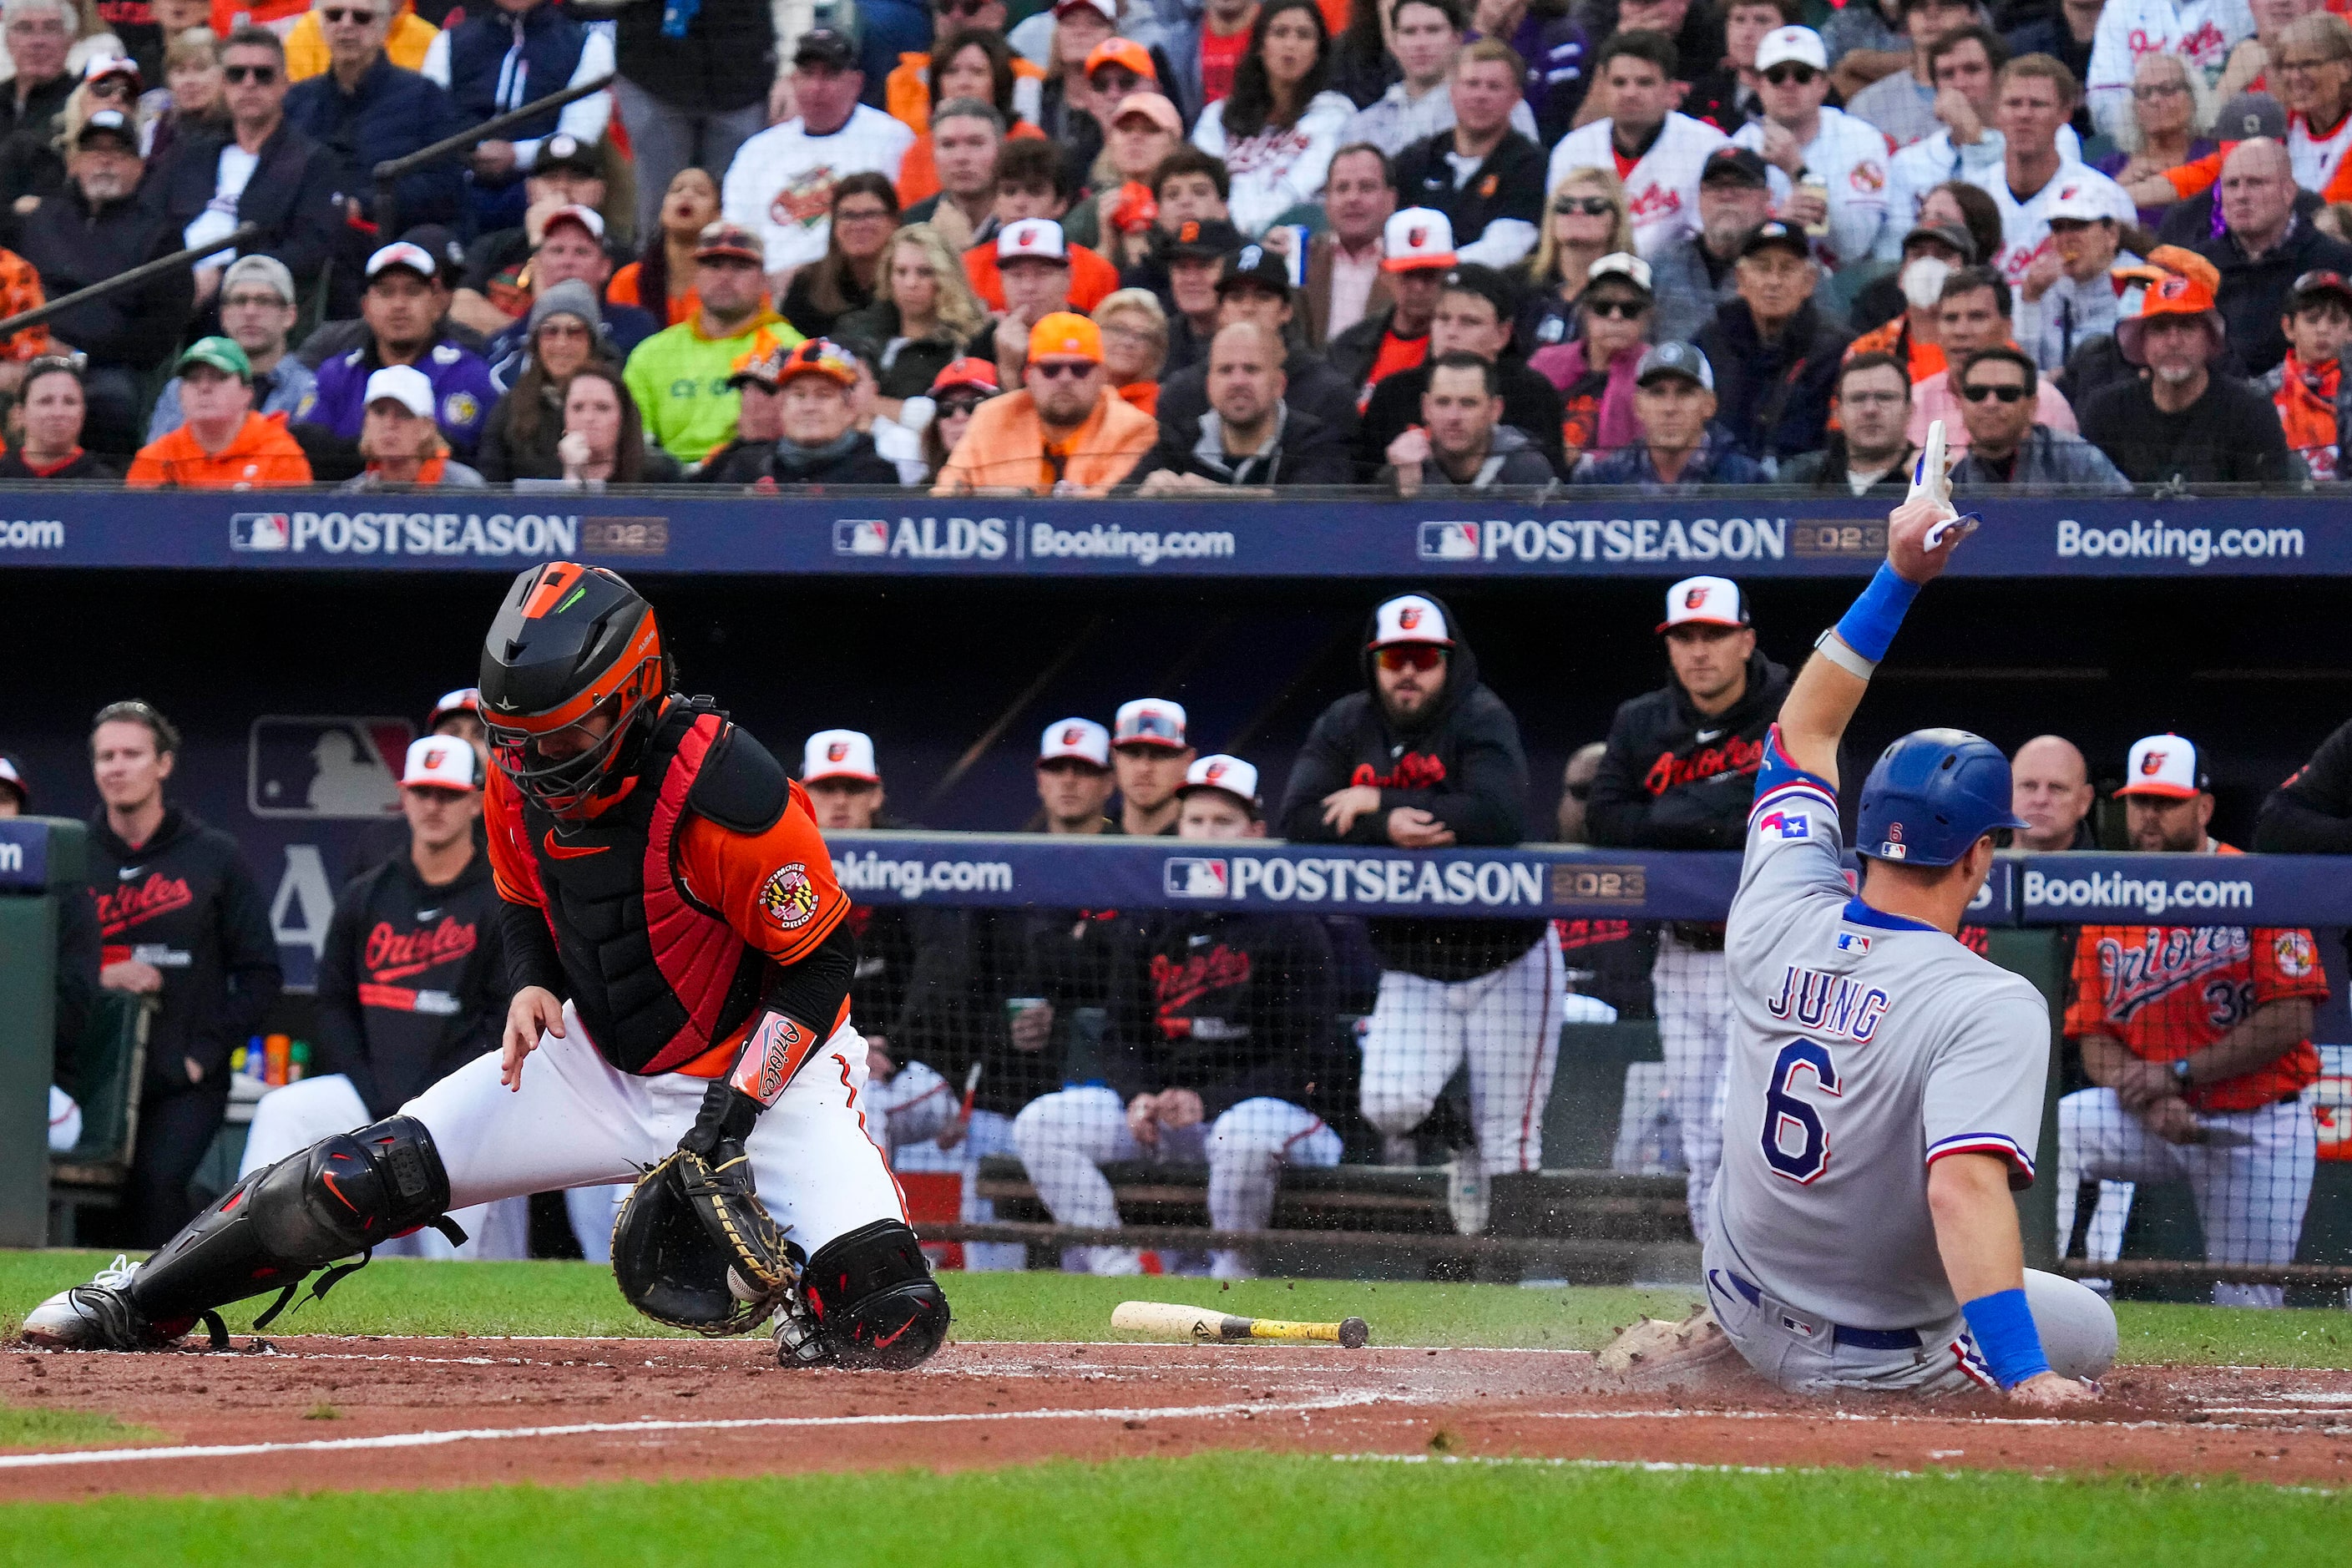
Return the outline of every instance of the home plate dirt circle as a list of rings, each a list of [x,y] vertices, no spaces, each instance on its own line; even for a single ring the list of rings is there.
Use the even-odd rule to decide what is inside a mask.
[[[162,1433],[162,1439],[0,1450],[0,1500],[70,1500],[103,1493],[213,1494],[771,1474],[919,1465],[940,1469],[1239,1448],[1357,1456],[1495,1458],[1780,1468],[1854,1465],[1912,1472],[1975,1468],[2075,1472],[2227,1473],[2299,1485],[2352,1485],[2352,1372],[2136,1367],[2115,1373],[2100,1406],[2063,1419],[2025,1415],[1994,1398],[1801,1400],[1758,1386],[1702,1395],[1632,1392],[1596,1373],[1590,1355],[1561,1352],[1233,1345],[953,1344],[918,1373],[787,1372],[773,1365],[766,1341],[285,1337],[265,1352],[0,1353],[0,1404],[104,1413]]]

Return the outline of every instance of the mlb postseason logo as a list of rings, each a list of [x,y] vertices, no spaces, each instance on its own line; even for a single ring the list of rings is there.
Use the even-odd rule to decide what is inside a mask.
[[[885,556],[890,551],[891,527],[887,520],[872,519],[836,520],[835,526],[834,548],[836,555],[868,556]]]
[[[1221,858],[1171,858],[1164,863],[1163,889],[1166,896],[1189,899],[1223,900],[1230,897],[1230,879],[1227,860]]]
[[[291,549],[291,527],[289,515],[282,512],[261,513],[235,513],[231,519],[231,548],[236,552],[281,552]]]
[[[1477,521],[1424,521],[1419,524],[1418,552],[1420,560],[1430,562],[1475,562],[1479,558],[1481,525]]]

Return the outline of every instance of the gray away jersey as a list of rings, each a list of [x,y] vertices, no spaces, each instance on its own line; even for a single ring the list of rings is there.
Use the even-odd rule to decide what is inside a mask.
[[[1787,759],[1775,729],[1768,741],[1726,942],[1732,1002],[1723,1161],[1715,1196],[1717,1228],[1759,1288],[1793,1307],[1850,1327],[1891,1330],[1943,1324],[1959,1309],[1942,1267],[1927,1203],[1928,1165],[1949,1153],[1993,1153],[2009,1162],[2013,1187],[2032,1182],[2051,1042],[2047,1005],[2035,988],[1928,925],[1874,910],[1852,895],[1843,869],[1835,792]]]

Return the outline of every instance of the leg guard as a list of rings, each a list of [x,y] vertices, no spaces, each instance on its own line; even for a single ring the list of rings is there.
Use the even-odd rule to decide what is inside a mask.
[[[929,1358],[944,1340],[950,1316],[947,1299],[933,1279],[914,1233],[902,1221],[876,1221],[821,1246],[801,1274],[794,1310],[785,1312],[778,1330],[779,1359],[786,1364],[835,1364],[854,1368],[906,1369]]]
[[[275,1289],[289,1292],[312,1269],[371,1250],[383,1240],[437,1220],[449,1205],[447,1174],[425,1126],[411,1117],[395,1117],[352,1132],[337,1134],[247,1176],[138,1268],[129,1288],[131,1305],[153,1324],[186,1320],[213,1308]]]

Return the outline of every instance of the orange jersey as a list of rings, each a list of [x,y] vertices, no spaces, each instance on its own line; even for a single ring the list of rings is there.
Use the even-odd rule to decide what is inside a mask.
[[[175,488],[232,489],[309,485],[313,478],[305,452],[287,430],[285,415],[248,413],[238,431],[218,454],[207,453],[185,424],[138,450],[125,482],[130,488]]]
[[[2264,1003],[2291,998],[2325,999],[2328,988],[2311,931],[2301,928],[2179,927],[2095,925],[2083,927],[2077,938],[2073,970],[2073,998],[2065,1013],[2064,1030],[2069,1038],[2099,1033],[2117,1038],[2142,1060],[2176,1061],[2212,1045],[2239,1026]],[[2235,1078],[2190,1088],[2186,1098],[2200,1110],[2249,1110],[2295,1094],[2318,1078],[2318,1055],[2306,1039],[2273,1062]]]
[[[673,887],[649,889],[645,898],[646,935],[667,959],[677,949],[701,948],[730,935],[782,968],[812,953],[848,915],[851,904],[840,887],[805,793],[796,781],[788,783],[788,802],[773,824],[758,833],[738,832],[683,807],[688,783],[684,773],[670,773],[658,782],[644,775],[630,782],[606,808],[615,812],[638,790],[659,789],[664,796],[656,814],[679,824],[667,858]],[[486,802],[491,868],[501,898],[547,913],[551,905],[541,879],[541,850],[560,861],[627,850],[626,845],[602,846],[593,827],[568,845],[550,827],[545,846],[532,846],[520,797],[503,773],[493,772]],[[760,1015],[754,1010],[688,1060],[657,1068],[709,1079],[726,1072]],[[703,965],[711,985],[725,989],[734,979],[740,955]],[[845,998],[835,1018],[816,1021],[827,1035],[847,1019]],[[792,1068],[823,1040],[806,1037]],[[679,999],[692,1011],[705,997],[682,994]],[[713,918],[726,928],[723,935],[712,931]],[[677,983],[666,964],[664,982]]]

